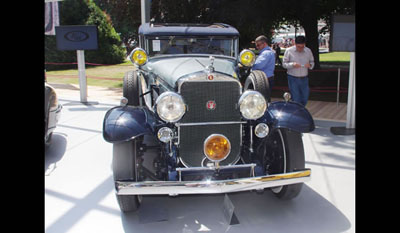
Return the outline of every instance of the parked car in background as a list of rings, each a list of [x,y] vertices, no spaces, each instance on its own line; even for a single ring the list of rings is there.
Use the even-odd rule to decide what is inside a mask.
[[[56,126],[61,114],[62,105],[58,103],[57,93],[56,95],[55,89],[46,82],[45,83],[45,104],[44,102],[45,120],[44,118],[45,124],[45,136],[44,134],[45,146],[47,147],[50,145],[52,137],[53,131],[55,130]]]
[[[270,94],[265,72],[249,70],[255,61],[255,54],[247,49],[239,53],[239,32],[230,25],[222,24],[199,25],[177,24],[146,24],[139,26],[139,47],[133,50],[129,57],[136,68],[126,73],[123,82],[123,96],[120,106],[114,107],[106,113],[103,124],[103,138],[113,144],[113,174],[116,194],[121,210],[125,212],[137,210],[144,195],[169,195],[226,193],[270,188],[278,198],[291,199],[298,195],[304,182],[310,179],[311,171],[305,167],[302,133],[314,131],[314,123],[311,115],[302,105],[290,101],[289,93],[285,95],[285,101],[269,102]]]

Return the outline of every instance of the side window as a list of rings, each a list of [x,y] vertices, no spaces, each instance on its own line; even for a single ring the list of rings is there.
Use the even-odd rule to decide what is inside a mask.
[[[139,37],[139,46],[140,48],[144,48],[145,50],[144,45],[144,37],[145,36],[141,35]]]

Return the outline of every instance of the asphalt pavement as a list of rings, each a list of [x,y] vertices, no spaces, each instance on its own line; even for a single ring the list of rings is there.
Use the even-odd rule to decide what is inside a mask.
[[[184,233],[197,232],[308,232],[324,233],[335,232],[355,232],[355,135],[345,136],[333,135],[330,131],[331,126],[345,126],[345,122],[315,120],[316,128],[312,133],[303,134],[303,140],[306,157],[306,167],[312,169],[312,180],[305,183],[299,197],[289,201],[279,200],[268,190],[261,194],[254,192],[244,192],[227,195],[234,206],[234,212],[240,224],[229,225],[224,216],[223,209],[224,195],[184,195],[176,197],[160,196],[146,196],[138,212],[126,214],[120,212],[114,193],[111,164],[112,158],[112,144],[105,142],[102,136],[102,123],[106,111],[119,103],[114,99],[98,99],[89,98],[89,104],[79,103],[79,96],[64,95],[60,94],[59,101],[63,106],[60,120],[54,133],[52,143],[45,153],[45,229],[46,233],[83,232],[109,233],[130,232],[180,232]]]

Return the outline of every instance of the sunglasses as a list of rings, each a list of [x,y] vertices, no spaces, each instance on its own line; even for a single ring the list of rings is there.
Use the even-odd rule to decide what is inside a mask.
[[[261,43],[255,43],[255,46],[258,47],[264,44],[265,43],[259,42]]]

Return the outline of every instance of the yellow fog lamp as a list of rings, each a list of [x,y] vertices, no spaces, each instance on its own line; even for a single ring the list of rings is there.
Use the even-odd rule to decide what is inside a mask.
[[[229,154],[231,150],[231,146],[230,142],[224,135],[218,134],[212,134],[205,140],[204,145],[204,152],[207,158],[212,161],[214,162],[218,162],[223,160],[226,159]]]
[[[243,66],[250,67],[255,63],[255,55],[251,50],[245,49],[239,55],[239,61]]]
[[[141,48],[137,48],[133,50],[129,56],[130,61],[136,65],[141,66],[147,63],[148,59],[147,53]]]

